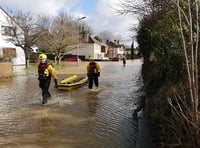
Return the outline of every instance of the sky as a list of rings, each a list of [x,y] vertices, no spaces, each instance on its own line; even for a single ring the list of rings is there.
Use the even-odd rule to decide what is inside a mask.
[[[121,41],[126,45],[130,45],[132,40],[131,38],[136,34],[130,31],[129,31],[131,26],[139,24],[137,19],[136,16],[130,15],[125,15],[121,16],[115,12],[112,8],[119,8],[119,5],[116,3],[119,3],[119,0],[4,0],[0,0],[0,5],[5,11],[9,12],[10,10],[14,11],[16,10],[20,10],[24,12],[30,12],[33,14],[45,14],[55,16],[59,14],[60,12],[64,12],[68,14],[77,19],[83,17],[87,17],[84,19],[80,21],[84,21],[87,24],[92,28],[94,35],[98,35],[98,33],[105,31],[110,31],[113,35],[117,36],[121,36]]]

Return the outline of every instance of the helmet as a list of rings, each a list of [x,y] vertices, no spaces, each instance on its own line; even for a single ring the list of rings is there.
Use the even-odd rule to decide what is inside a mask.
[[[47,58],[47,56],[46,55],[42,53],[42,54],[39,55],[39,59],[42,60]]]
[[[94,59],[95,58],[91,56],[90,58],[89,56],[89,61],[93,61]]]

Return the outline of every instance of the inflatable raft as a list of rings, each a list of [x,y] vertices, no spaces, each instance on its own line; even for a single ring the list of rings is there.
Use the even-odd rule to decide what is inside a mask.
[[[70,90],[75,89],[81,87],[87,83],[88,81],[88,77],[86,76],[82,76],[78,77],[77,75],[72,75],[74,76],[71,76],[65,79],[61,80],[59,84],[58,85],[58,90]]]

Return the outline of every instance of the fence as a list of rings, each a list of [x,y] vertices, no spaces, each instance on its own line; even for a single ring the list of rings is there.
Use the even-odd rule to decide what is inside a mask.
[[[12,77],[12,71],[13,73],[12,67],[12,63],[4,62],[0,62],[0,79],[7,79]]]

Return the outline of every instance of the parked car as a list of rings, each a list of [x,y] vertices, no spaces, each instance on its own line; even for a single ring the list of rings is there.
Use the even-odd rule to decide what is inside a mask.
[[[102,60],[105,61],[109,60],[109,58],[107,57],[102,57]]]
[[[119,58],[117,57],[115,57],[110,60],[114,61],[119,61]]]
[[[71,61],[69,62],[81,61],[81,59],[77,57],[69,57],[64,60],[65,61]],[[77,61],[77,59],[78,59],[78,60]]]

